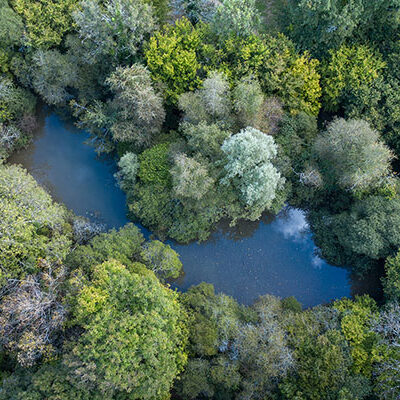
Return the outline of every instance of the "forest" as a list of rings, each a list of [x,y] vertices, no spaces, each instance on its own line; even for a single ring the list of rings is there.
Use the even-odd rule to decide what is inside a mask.
[[[400,56],[400,0],[0,0],[0,400],[362,400],[400,400],[400,120],[400,73],[396,71]],[[304,211],[320,256],[330,264],[347,268],[354,276],[365,277],[372,272],[380,273],[383,293],[379,299],[366,294],[306,308],[293,296],[282,298],[266,293],[249,306],[203,282],[182,292],[172,288],[171,283],[182,274],[183,264],[166,239],[182,243],[207,240],[223,220],[233,226],[242,221],[257,221],[264,215],[277,215],[287,204]],[[89,133],[97,154],[109,154],[119,166],[114,180],[126,194],[129,222],[120,229],[105,230],[102,225],[78,215],[53,198],[23,167],[9,162],[9,157],[30,144],[38,125],[38,108],[46,106]],[[155,233],[147,239],[135,222]]]

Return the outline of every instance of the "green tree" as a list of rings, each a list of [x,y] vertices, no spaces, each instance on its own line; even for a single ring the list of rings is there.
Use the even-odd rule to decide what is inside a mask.
[[[222,128],[217,124],[208,124],[203,122],[195,125],[185,123],[181,125],[181,131],[187,140],[189,146],[192,151],[199,153],[213,161],[215,161],[222,157],[222,152],[221,147],[225,139],[227,139],[231,134],[230,132]]]
[[[75,269],[81,268],[89,277],[91,273],[93,265],[98,265],[110,259],[114,259],[128,267],[132,266],[134,262],[138,261],[142,250],[142,246],[144,239],[138,227],[131,223],[128,223],[118,231],[113,229],[106,233],[102,233],[94,237],[85,245],[79,246],[68,255],[66,264]]]
[[[264,210],[271,208],[276,197],[276,192],[282,187],[284,180],[271,162],[277,154],[277,148],[273,138],[253,128],[250,127],[225,140],[222,146],[226,159],[224,167],[225,171],[225,175],[220,182],[224,185],[232,184],[236,189],[243,204],[252,209],[254,218],[258,218]]]
[[[394,256],[386,258],[385,267],[385,275],[382,279],[383,286],[385,297],[387,301],[400,301],[400,251]]]
[[[78,0],[67,0],[63,1],[55,0],[11,0],[11,3],[17,13],[21,15],[25,23],[27,34],[27,44],[35,48],[41,48],[46,49],[57,46],[60,44],[64,36],[73,26],[72,13],[77,7]]]
[[[76,305],[73,311],[73,321],[86,329],[76,343],[71,343],[71,353],[65,357],[65,363],[71,368],[70,373],[81,380],[84,376],[91,377],[83,387],[93,388],[107,398],[140,399],[167,399],[173,381],[186,363],[186,356],[184,349],[186,341],[185,312],[178,302],[178,294],[161,285],[153,273],[138,265],[130,270],[116,261],[108,261],[94,268],[92,282],[82,286],[76,297]]]
[[[183,303],[191,317],[189,321],[189,349],[192,356],[206,357],[213,356],[218,354],[219,349],[226,349],[227,344],[234,338],[237,331],[238,323],[242,317],[242,310],[238,303],[231,297],[221,294],[215,294],[214,287],[210,284],[203,283],[192,287],[183,295]]]
[[[201,21],[206,22],[210,22],[215,14],[218,5],[218,1],[214,0],[171,0],[170,3],[172,10],[173,15],[184,15],[193,23],[197,23]]]
[[[205,122],[210,124],[218,122],[229,127],[231,109],[230,92],[229,83],[223,73],[212,71],[204,81],[201,88],[195,91],[187,92],[183,94],[179,97],[179,107],[184,113],[184,121],[194,124]]]
[[[287,34],[304,50],[310,50],[314,56],[321,57],[330,49],[337,49],[348,39],[353,37],[363,16],[364,6],[364,0],[352,0],[348,1],[334,0],[330,1],[318,0],[288,0],[284,13]]]
[[[156,134],[160,133],[165,116],[162,99],[153,89],[150,74],[146,68],[139,64],[134,64],[133,66],[125,68],[118,67],[110,76],[106,81],[115,97],[109,102],[110,130],[115,141],[130,142],[134,143],[139,147],[148,146]]]
[[[148,242],[143,246],[143,249],[141,255],[147,267],[155,273],[158,277],[163,279],[178,278],[181,272],[182,264],[177,253],[169,246],[157,240]]]
[[[174,165],[171,169],[173,188],[174,193],[177,198],[183,199],[187,198],[196,200],[200,200],[210,189],[214,185],[214,180],[210,177],[206,166],[202,160],[196,160],[195,158],[191,158],[182,153],[178,153],[174,158]]]
[[[136,182],[139,165],[139,161],[137,155],[134,153],[127,153],[121,157],[118,163],[119,171],[114,175],[118,181],[120,186],[124,191],[128,193],[134,191],[134,186]]]
[[[22,43],[24,26],[20,17],[9,5],[8,0],[1,0],[0,3],[0,73],[10,73],[10,62],[13,55],[15,53],[16,47]]]
[[[356,373],[360,373],[368,378],[372,372],[372,366],[375,361],[379,360],[378,337],[372,328],[372,323],[377,314],[377,306],[374,300],[367,296],[358,296],[354,301],[347,299],[343,299],[335,302],[333,306],[341,312],[341,328],[343,333],[351,348],[351,353],[353,360],[353,369]]]
[[[230,35],[241,36],[247,36],[256,32],[260,24],[260,17],[257,9],[255,0],[222,0],[218,6],[211,20],[211,25],[216,34],[223,38]]]
[[[2,165],[0,170],[0,263],[2,267],[0,274],[0,284],[4,284],[4,280],[8,278],[20,278],[37,271],[37,258],[43,258],[56,261],[63,259],[70,250],[71,240],[70,227],[68,223],[68,214],[65,208],[53,202],[49,194],[45,192],[25,170],[15,165],[6,166]]]
[[[63,364],[62,360],[50,363],[46,363],[41,366],[35,371],[27,369],[20,369],[16,371],[11,375],[3,380],[0,395],[0,400],[36,400],[49,399],[68,400],[72,399],[81,400],[104,400],[103,395],[88,388],[81,388],[78,383],[72,379],[69,373],[69,369]]]
[[[321,106],[319,100],[321,96],[320,77],[318,70],[319,61],[310,57],[309,53],[298,54],[292,41],[280,33],[276,38],[269,35],[263,36],[251,35],[245,38],[233,36],[216,45],[205,46],[203,52],[204,62],[210,70],[219,70],[225,73],[230,80],[237,81],[247,76],[255,76],[259,81],[263,91],[267,96],[277,96],[293,114],[302,111],[312,115],[317,115]]]
[[[398,0],[382,0],[374,2],[362,0],[351,0],[347,1],[335,0],[328,1],[320,0],[289,0],[285,5],[281,20],[284,29],[291,38],[299,45],[302,50],[309,50],[317,57],[324,57],[330,49],[338,49],[342,44],[358,42],[364,43],[369,42],[385,50],[389,49],[392,43],[398,39],[399,16],[400,4]]]
[[[103,56],[109,58],[112,65],[128,65],[133,61],[142,44],[150,35],[155,28],[156,24],[152,13],[152,7],[144,1],[140,0],[119,0],[102,2],[97,0],[82,0],[79,4],[79,8],[74,12],[73,16],[81,43],[85,51],[86,62],[91,63],[102,61]]]
[[[335,51],[330,51],[330,57],[322,66],[322,81],[324,108],[330,111],[337,111],[341,108],[348,110],[351,104],[362,94],[365,101],[369,102],[368,97],[372,95],[375,82],[381,78],[386,65],[381,56],[375,53],[367,46],[358,46],[349,47],[344,45]]]
[[[291,349],[293,349],[294,366],[278,387],[284,398],[289,398],[317,400],[321,398],[334,400],[345,399],[364,399],[371,391],[369,380],[352,370],[353,362],[349,344],[341,331],[339,312],[330,306],[318,306],[313,309],[306,310],[301,313],[291,313],[285,315],[283,322],[288,334],[287,340]]]
[[[283,153],[288,156],[296,172],[302,170],[304,164],[310,157],[312,144],[318,133],[317,120],[315,117],[302,113],[294,115],[284,114],[279,124],[279,130],[274,137],[277,144],[281,146]]]
[[[367,122],[360,120],[351,120],[337,119],[329,124],[326,131],[316,138],[313,148],[313,153],[320,171],[325,179],[325,183],[328,188],[336,187],[353,192],[362,191],[381,186],[391,176],[391,163],[393,155],[389,148],[380,141],[380,137],[378,132],[370,127]]]
[[[267,295],[259,298],[252,307],[258,317],[256,323],[248,323],[240,325],[232,345],[232,353],[238,357],[242,374],[240,397],[244,399],[262,399],[270,397],[275,391],[277,383],[286,375],[293,365],[293,355],[288,346],[285,333],[279,321],[280,315],[282,311],[280,299]]]
[[[400,202],[398,198],[391,199],[377,195],[373,195],[361,200],[355,201],[348,210],[333,214],[324,208],[310,213],[311,226],[315,235],[315,243],[320,247],[322,256],[335,265],[348,265],[354,267],[357,273],[362,274],[371,269],[379,260],[395,254],[400,244],[400,219],[398,215],[400,208]]]
[[[176,104],[179,97],[184,92],[196,89],[201,82],[197,72],[200,70],[199,52],[201,47],[201,38],[199,30],[195,28],[186,18],[182,18],[173,25],[166,25],[163,31],[156,32],[150,39],[145,50],[145,56],[148,68],[151,72],[153,80],[163,88],[165,97],[168,104]]]
[[[144,151],[139,157],[140,164],[139,169],[138,176],[141,181],[145,183],[157,183],[165,186],[170,184],[171,176],[170,176],[168,155],[169,149],[169,143],[162,143]]]
[[[74,65],[70,61],[67,55],[63,54],[56,50],[39,50],[34,53],[30,62],[34,69],[31,68],[31,76],[30,74],[31,83],[35,91],[40,94],[47,103],[53,105],[59,105],[64,104],[71,99],[72,95],[70,90],[74,83],[77,76],[77,71]]]
[[[36,103],[36,99],[31,92],[14,84],[12,80],[4,77],[5,78],[0,78],[0,123],[11,122],[9,121],[16,122],[22,119],[23,115],[30,115],[34,114]]]
[[[234,110],[240,122],[241,128],[245,128],[249,126],[252,126],[258,129],[262,129],[260,125],[260,111],[265,99],[259,82],[251,76],[248,76],[241,79],[234,89],[232,94]]]

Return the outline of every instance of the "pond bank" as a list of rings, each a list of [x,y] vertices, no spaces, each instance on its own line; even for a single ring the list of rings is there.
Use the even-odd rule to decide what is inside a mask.
[[[363,283],[351,281],[348,271],[342,268],[331,266],[317,256],[304,214],[301,210],[287,208],[274,219],[265,218],[261,221],[241,223],[235,229],[223,225],[207,242],[182,245],[169,242],[180,255],[184,266],[184,275],[171,286],[184,290],[203,281],[214,284],[217,292],[221,291],[234,297],[242,303],[249,304],[260,295],[269,293],[283,297],[294,296],[306,307],[368,290]],[[31,145],[26,149],[12,156],[8,162],[23,165],[38,181],[41,185],[48,189],[57,201],[62,202],[75,213],[103,223],[109,228],[118,228],[127,223],[125,196],[116,184],[113,175],[116,170],[115,161],[109,157],[98,157],[93,148],[84,143],[89,139],[88,133],[80,131],[72,124],[61,120],[56,114],[43,111],[40,117],[40,126]],[[141,227],[146,238],[150,235],[149,231]]]

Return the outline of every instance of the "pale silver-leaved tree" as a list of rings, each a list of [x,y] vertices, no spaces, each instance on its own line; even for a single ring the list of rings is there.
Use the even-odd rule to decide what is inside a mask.
[[[222,150],[226,158],[226,162],[224,167],[226,174],[221,180],[221,184],[232,184],[237,190],[242,201],[248,206],[264,210],[271,207],[276,196],[276,192],[284,184],[284,179],[272,163],[273,158],[277,156],[277,147],[273,138],[252,127],[249,127],[245,129],[225,140],[222,146]]]

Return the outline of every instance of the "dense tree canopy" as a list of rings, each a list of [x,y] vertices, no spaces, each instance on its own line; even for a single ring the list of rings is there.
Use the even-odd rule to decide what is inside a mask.
[[[199,85],[201,81],[197,75],[200,65],[198,58],[198,53],[201,45],[200,32],[186,19],[180,19],[174,26],[166,25],[164,31],[157,32],[150,38],[145,53],[146,60],[154,81],[160,84],[164,91],[165,97],[168,103],[176,103],[178,96],[188,90],[193,90]]]
[[[222,179],[222,183],[226,184],[230,183],[239,191],[239,195],[244,203],[250,207],[254,206],[260,213],[267,208],[271,207],[276,196],[276,191],[279,190],[283,183],[283,179],[271,162],[271,160],[277,155],[277,150],[272,137],[264,134],[253,128],[248,128],[225,140],[222,146],[222,150],[226,157],[226,163],[224,167],[226,174]]]
[[[72,13],[77,7],[77,0],[67,0],[63,1],[55,0],[42,0],[38,1],[26,0],[12,0],[11,3],[17,13],[21,15],[25,23],[26,31],[26,40],[28,45],[37,48],[41,48],[45,49],[59,45],[63,39],[64,35],[71,30],[73,24],[72,17]]]
[[[0,0],[0,400],[188,400],[261,400],[272,399],[305,400],[398,400],[400,395],[400,202],[399,187],[400,123],[400,0]],[[372,271],[381,278],[385,298],[377,303],[368,296],[341,299],[305,310],[293,297],[282,299],[267,294],[246,306],[204,282],[180,294],[169,288],[183,277],[186,270],[168,237],[182,243],[205,240],[221,225],[260,220],[261,215],[278,213],[285,203],[303,210],[312,231],[317,255],[360,276]],[[97,153],[106,152],[118,167],[115,181],[126,194],[129,218],[152,230],[152,234],[131,223],[104,233],[105,226],[75,215],[56,202],[23,168],[7,163],[10,155],[28,144],[36,130],[36,105],[46,105],[88,131]],[[242,257],[250,272],[253,261],[250,252]],[[263,246],[275,246],[268,235]]]
[[[319,167],[323,175],[325,183],[328,187],[336,187],[354,192],[367,190],[373,187],[382,186],[386,179],[390,179],[391,169],[391,162],[393,155],[388,147],[380,141],[379,133],[374,130],[364,121],[337,119],[330,124],[325,132],[316,138],[313,151]]]
[[[186,356],[183,350],[186,338],[184,322],[184,313],[177,301],[177,294],[162,286],[153,273],[145,270],[144,266],[136,265],[129,269],[116,261],[108,261],[94,268],[92,282],[82,286],[77,295],[73,321],[83,327],[85,331],[76,343],[72,344],[71,352],[64,361],[71,368],[71,372],[81,379],[88,374],[93,376],[87,384],[107,397],[117,397],[135,399],[155,399],[167,398],[173,380],[185,364]]]
[[[110,58],[111,63],[116,63],[126,65],[133,59],[141,46],[143,39],[149,35],[155,28],[155,22],[152,13],[152,9],[150,5],[141,0],[119,0],[102,2],[97,0],[82,0],[77,9],[73,14],[74,21],[77,27],[78,34],[85,51],[86,61],[90,63],[101,60],[102,57]]]
[[[0,166],[0,226],[0,263],[1,267],[0,278],[0,283],[4,285],[4,280],[8,278],[20,278],[27,274],[37,271],[36,259],[45,257],[55,261],[63,259],[67,254],[70,248],[71,242],[70,230],[68,224],[68,214],[65,208],[53,202],[49,194],[45,192],[25,170],[16,166]]]

